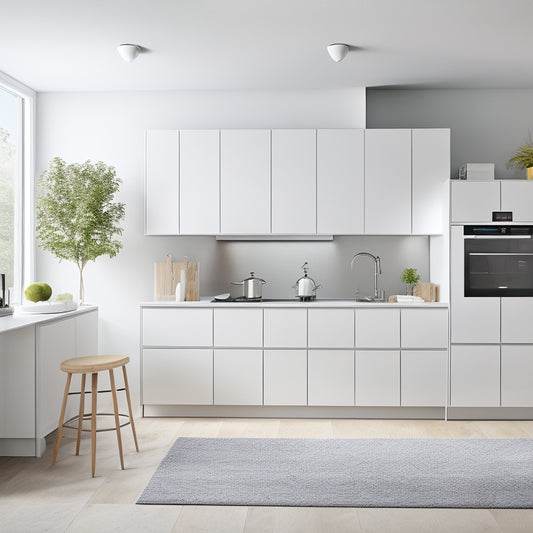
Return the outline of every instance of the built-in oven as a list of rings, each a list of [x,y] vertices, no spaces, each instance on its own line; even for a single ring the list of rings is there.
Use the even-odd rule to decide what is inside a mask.
[[[496,296],[519,297],[533,297],[533,226],[519,225],[469,225],[463,227],[464,235],[464,297],[492,297]]]

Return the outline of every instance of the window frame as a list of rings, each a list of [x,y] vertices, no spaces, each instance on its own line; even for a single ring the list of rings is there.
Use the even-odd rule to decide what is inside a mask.
[[[17,157],[17,161],[20,166],[18,174],[22,182],[18,190],[16,211],[16,222],[21,231],[19,249],[17,253],[21,267],[19,277],[15,277],[11,304],[23,302],[23,288],[35,279],[35,240],[34,217],[34,192],[35,180],[34,176],[36,156],[35,151],[36,141],[35,137],[36,133],[35,123],[36,111],[36,92],[10,76],[0,71],[0,87],[21,98],[22,106],[20,117],[20,140],[21,153]]]

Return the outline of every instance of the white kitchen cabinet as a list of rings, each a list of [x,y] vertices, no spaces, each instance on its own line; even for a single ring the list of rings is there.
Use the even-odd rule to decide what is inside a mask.
[[[450,262],[451,294],[451,343],[500,343],[500,297],[464,297],[464,253],[463,230],[462,226],[452,226],[450,230],[451,236]]]
[[[277,129],[272,131],[272,234],[316,234],[316,130],[309,130]]]
[[[513,211],[513,222],[533,223],[533,181],[529,180],[501,180],[500,184],[501,190],[501,211]]]
[[[445,406],[447,401],[447,380],[448,352],[444,350],[401,350],[401,406]]]
[[[533,298],[527,297],[501,297],[501,342],[510,344],[517,343],[533,343],[533,328],[532,324],[533,308]]]
[[[354,309],[308,309],[308,346],[314,348],[354,348]]]
[[[244,309],[214,309],[214,344],[218,347],[261,347],[263,343],[263,309]]]
[[[307,405],[307,350],[264,350],[264,405]]]
[[[450,178],[450,129],[412,129],[412,234],[440,234],[444,232],[443,193],[443,183]]]
[[[77,357],[89,356],[98,354],[98,312],[90,312],[77,315],[75,318],[75,326],[76,348],[75,352]]]
[[[308,406],[354,406],[354,350],[309,350],[308,355]]]
[[[356,332],[355,333],[355,344],[357,348],[398,348],[400,345],[400,309],[357,309],[355,315]]]
[[[355,354],[355,406],[400,406],[400,350],[357,350]]]
[[[153,404],[157,405],[188,404],[209,405],[213,403],[213,349],[181,349],[155,348],[157,349],[143,349],[142,372],[142,403],[148,405]]]
[[[214,403],[218,405],[262,405],[263,401],[263,355],[262,350],[222,350],[214,350]]]
[[[143,309],[142,338],[143,346],[190,347],[209,347],[213,345],[213,326],[212,309],[155,308]]]
[[[271,348],[295,348],[307,346],[307,309],[278,309],[264,308],[264,346]]]
[[[502,345],[501,350],[501,405],[505,407],[533,407],[533,346],[529,345]]]
[[[219,172],[220,168],[219,141],[220,134],[218,130],[181,130],[179,134],[180,151],[179,168],[180,199],[179,218],[180,234],[193,235],[214,235],[220,233],[219,206]]]
[[[455,407],[496,407],[500,405],[500,344],[496,345],[452,345],[451,350],[450,379],[450,406]]]
[[[411,129],[366,129],[365,134],[365,234],[411,234]]]
[[[448,345],[448,309],[417,309],[402,309],[401,322],[401,346],[404,348],[420,348],[447,349]]]
[[[35,388],[36,380],[35,357],[35,327],[34,325],[5,332],[0,334],[0,455],[18,455],[17,450],[10,446],[10,442],[15,442],[20,439],[34,439],[36,434],[36,392]],[[34,449],[34,443],[31,442],[32,453]],[[64,389],[64,383],[60,390]]]
[[[493,211],[500,211],[500,180],[488,181],[479,181],[455,180],[451,182],[451,223],[469,223],[492,222],[492,215]]]
[[[271,230],[271,164],[270,130],[256,129],[258,130],[220,130],[220,150],[221,224],[220,230],[222,234],[269,234]]]
[[[175,235],[179,233],[179,132],[175,130],[147,130],[146,135],[145,160],[145,235]]]
[[[317,233],[334,235],[353,234],[364,234],[364,212],[365,208],[364,199],[365,184],[364,153],[364,129],[358,129],[334,130],[326,129],[317,130]]]

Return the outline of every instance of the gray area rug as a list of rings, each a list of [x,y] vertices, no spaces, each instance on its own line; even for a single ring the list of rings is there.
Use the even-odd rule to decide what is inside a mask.
[[[136,503],[143,504],[167,504],[198,505],[382,507],[533,508],[533,439],[272,439],[250,438],[178,438],[161,463]]]

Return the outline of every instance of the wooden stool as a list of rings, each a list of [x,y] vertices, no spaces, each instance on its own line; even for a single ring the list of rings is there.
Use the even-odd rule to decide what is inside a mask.
[[[99,371],[109,371],[111,391],[99,391],[112,393],[114,409],[115,428],[117,436],[121,468],[124,469],[122,445],[119,416],[126,416],[119,413],[113,368],[123,367],[124,388],[126,395],[129,413],[129,422],[122,425],[131,424],[136,451],[139,451],[131,405],[126,369],[126,365],[129,361],[129,357],[118,355],[103,355],[74,358],[63,361],[60,366],[61,370],[67,373],[67,377],[54,451],[51,466],[55,464],[61,439],[68,396],[75,393],[69,393],[72,374],[82,374],[81,381],[79,415],[71,419],[67,423],[78,418],[76,452],[79,456],[79,451],[83,419],[91,418],[92,477],[95,477],[97,399],[98,392],[97,387],[98,375]],[[92,386],[91,393],[92,407],[90,415],[84,413],[86,374],[92,374]]]

